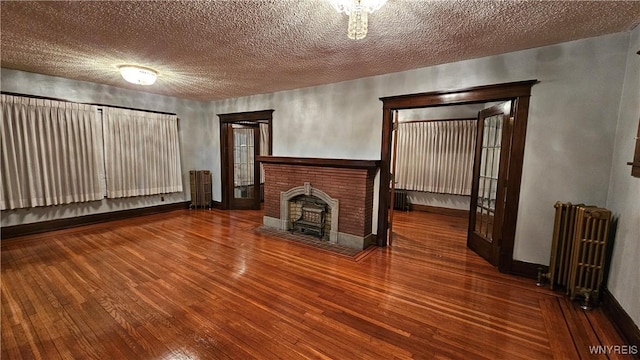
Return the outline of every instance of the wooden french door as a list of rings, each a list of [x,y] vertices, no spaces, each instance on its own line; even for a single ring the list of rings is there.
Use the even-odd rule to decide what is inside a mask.
[[[260,209],[260,168],[256,158],[259,154],[260,144],[260,132],[258,123],[252,124],[242,124],[232,123],[227,125],[227,161],[228,186],[226,190],[230,209]]]
[[[221,209],[260,209],[261,193],[260,189],[263,178],[260,169],[260,163],[255,161],[257,155],[271,155],[273,142],[272,129],[272,119],[274,110],[261,110],[259,111],[219,114],[220,122],[221,183]]]
[[[473,173],[473,179],[467,245],[493,265],[498,265],[503,231],[510,159],[510,154],[513,131],[513,118],[511,113],[512,103],[510,101],[482,110],[478,115],[476,150]]]
[[[397,157],[398,135],[399,126],[398,125],[399,118],[398,117],[398,112],[397,110],[393,113],[393,117],[392,140],[392,154],[390,170],[391,170],[390,179],[390,204],[389,208],[388,229],[388,245],[391,246],[393,242],[393,223],[394,211],[395,195],[396,173]]]

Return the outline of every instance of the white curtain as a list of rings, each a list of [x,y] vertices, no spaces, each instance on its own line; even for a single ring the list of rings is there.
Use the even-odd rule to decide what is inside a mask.
[[[475,150],[476,126],[476,120],[453,120],[451,121],[435,121],[399,123],[398,132],[398,144],[396,170],[396,188],[408,190],[459,195],[471,195],[472,171]]]
[[[108,198],[116,198],[178,192],[183,190],[182,182],[178,130],[178,121],[176,115],[169,115],[105,107],[103,111],[103,127],[105,168]]]
[[[101,152],[98,136],[99,119],[96,106],[65,102],[6,95],[0,95],[2,108],[1,143],[2,150],[1,165],[2,194],[0,204],[1,210],[54,205],[99,200],[104,196],[100,182]]]

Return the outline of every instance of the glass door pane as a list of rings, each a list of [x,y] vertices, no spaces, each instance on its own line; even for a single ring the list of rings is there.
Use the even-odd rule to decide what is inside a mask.
[[[503,124],[503,116],[500,114],[485,118],[484,123],[481,150],[480,164],[479,183],[476,207],[475,232],[484,238],[487,242],[492,242],[493,238],[493,228],[496,209],[496,202],[500,161],[501,143]]]
[[[235,199],[253,199],[256,197],[255,190],[255,156],[254,129],[234,124],[232,128],[233,134],[233,182],[234,188],[233,193]]]
[[[473,250],[492,264],[497,265],[499,257],[500,245],[502,240],[504,215],[506,196],[506,176],[509,165],[512,128],[510,121],[511,107],[511,102],[505,102],[482,110],[478,115],[478,138],[474,166],[474,182],[472,190],[469,230],[467,242],[468,247]]]

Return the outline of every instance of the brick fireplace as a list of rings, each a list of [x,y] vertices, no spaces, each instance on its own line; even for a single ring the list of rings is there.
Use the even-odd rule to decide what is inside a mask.
[[[374,178],[378,167],[378,161],[360,160],[330,159],[260,156],[257,160],[263,163],[265,173],[264,196],[264,225],[284,231],[290,231],[296,228],[295,220],[301,216],[301,202],[312,203],[311,207],[316,207],[324,209],[323,215],[326,223],[320,236],[331,243],[362,249],[376,242],[372,233],[373,195]]]

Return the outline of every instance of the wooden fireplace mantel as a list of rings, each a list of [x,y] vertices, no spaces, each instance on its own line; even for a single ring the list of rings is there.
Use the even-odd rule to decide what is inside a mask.
[[[344,159],[322,158],[293,157],[271,156],[258,156],[256,160],[263,163],[280,164],[325,167],[363,169],[374,169],[378,168],[380,164],[380,160],[364,160]]]

